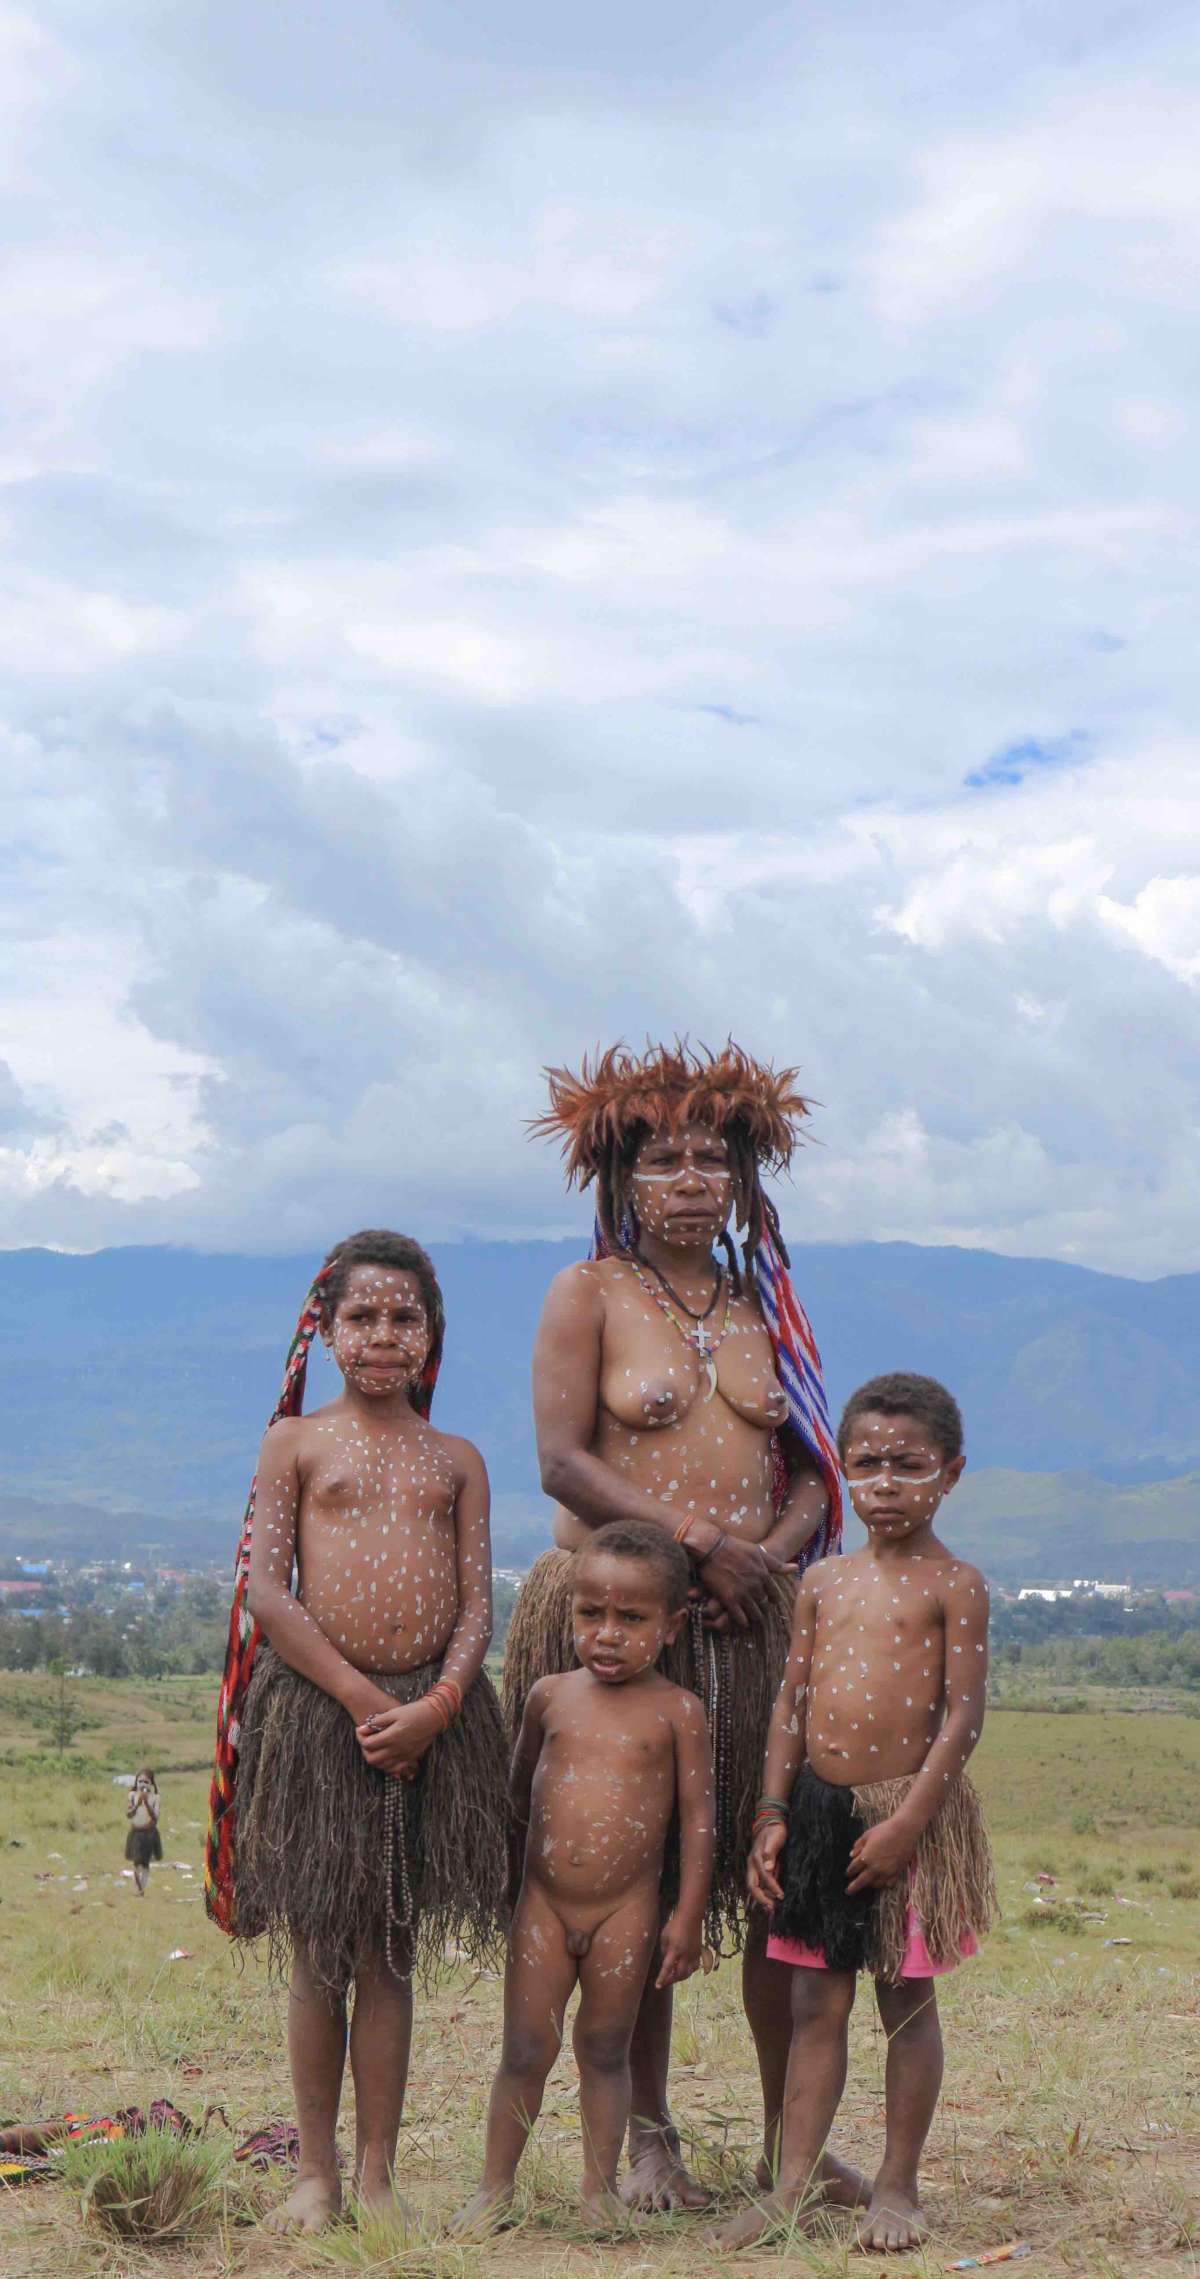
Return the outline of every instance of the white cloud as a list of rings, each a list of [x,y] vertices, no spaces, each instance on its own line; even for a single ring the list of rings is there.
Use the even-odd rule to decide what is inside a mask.
[[[1102,895],[1099,904],[1100,915],[1111,926],[1126,934],[1145,952],[1182,980],[1200,984],[1200,875],[1154,876],[1127,905]]]
[[[688,1028],[799,1061],[822,1110],[786,1210],[797,1234],[977,1241],[1150,1272],[1200,1263],[1194,1028],[1200,862],[1194,798],[1196,463],[1192,434],[1197,59],[1182,19],[1099,22],[1078,0],[1048,24],[1017,5],[863,11],[609,10],[604,29],[515,0],[499,44],[486,10],[362,0],[352,42],[330,18],[190,7],[82,13],[53,2],[38,23],[0,14],[23,80],[11,145],[1,498],[0,732],[12,842],[0,905],[0,1023],[0,1240],[166,1239],[316,1246],[354,1216],[412,1218],[424,1231],[573,1225],[550,1152],[526,1144],[542,1065],[611,1036]]]

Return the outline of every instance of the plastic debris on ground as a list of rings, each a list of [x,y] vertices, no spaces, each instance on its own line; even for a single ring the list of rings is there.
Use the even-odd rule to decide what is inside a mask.
[[[969,2270],[993,2266],[1028,2257],[1034,2253],[1032,2242],[1018,2241],[972,2256],[965,2257],[945,2267],[949,2271]]]
[[[0,2155],[0,2188],[14,2188],[47,2179],[56,2173],[52,2160],[36,2156],[18,2155]]]

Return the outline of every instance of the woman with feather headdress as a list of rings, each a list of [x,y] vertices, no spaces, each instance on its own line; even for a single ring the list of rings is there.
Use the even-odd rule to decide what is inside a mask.
[[[505,1668],[505,1709],[515,1730],[531,1683],[572,1665],[571,1558],[598,1526],[647,1519],[681,1541],[693,1567],[692,1617],[662,1666],[705,1701],[713,1752],[717,1809],[716,1864],[707,1936],[713,1951],[742,1950],[745,2007],[756,2045],[764,2096],[763,2184],[771,2182],[789,2039],[788,1983],[766,1956],[762,1932],[747,1922],[745,1874],[769,1717],[786,1659],[794,1578],[807,1563],[840,1547],[838,1475],[816,1348],[792,1287],[777,1215],[761,1175],[787,1168],[808,1110],[792,1069],[773,1070],[729,1042],[719,1054],[681,1042],[635,1054],[618,1045],[572,1072],[549,1069],[550,1106],[532,1128],[562,1141],[569,1183],[596,1189],[596,1232],[592,1258],[559,1274],[546,1300],[534,1358],[534,1400],[543,1487],[555,1500],[554,1543],[527,1576],[513,1616]],[[634,2040],[629,2200],[660,2209],[697,2205],[705,2196],[686,2172],[666,2096],[671,2024],[670,1991],[648,1987]],[[829,2160],[826,2183],[831,2196],[858,2196],[859,2181]],[[663,1906],[672,1904],[669,1864]],[[729,1227],[743,1235],[740,1259]]]

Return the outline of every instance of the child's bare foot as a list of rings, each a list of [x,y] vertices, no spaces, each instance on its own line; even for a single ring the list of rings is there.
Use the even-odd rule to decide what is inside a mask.
[[[702,2209],[709,2204],[710,2194],[692,2177],[683,2162],[679,2135],[674,2126],[652,2127],[633,2124],[629,2135],[629,2172],[620,2192],[626,2208],[665,2213]]]
[[[864,2251],[892,2253],[904,2252],[920,2245],[927,2231],[920,2209],[916,2190],[891,2184],[881,2174],[876,2180],[868,2210],[858,2227],[858,2244]]]
[[[752,2246],[783,2233],[808,2228],[812,2206],[792,2202],[774,2190],[746,2205],[726,2221],[702,2233],[703,2244],[719,2253],[729,2253]]]
[[[867,2207],[871,2198],[871,2188],[866,2178],[856,2169],[827,2152],[822,2158],[814,2189],[825,2205],[846,2208]],[[755,2166],[755,2180],[761,2192],[768,2193],[774,2190],[775,2176],[768,2160],[764,2154]]]
[[[417,2221],[417,2214],[402,2192],[397,2192],[394,2183],[358,2183],[355,2187],[355,2199],[361,2215],[369,2215],[380,2224],[399,2224],[406,2230]]]
[[[287,2198],[268,2213],[264,2220],[266,2227],[275,2232],[286,2234],[320,2232],[336,2219],[341,2210],[341,2184],[337,2176],[318,2174],[299,2178]]]
[[[581,2188],[580,2197],[585,2216],[588,2220],[589,2229],[608,2234],[615,2230],[626,2232],[630,2227],[630,2209],[623,2198],[613,2187],[603,2183],[585,2184]]]
[[[489,2186],[483,2183],[452,2219],[447,2227],[450,2238],[486,2239],[501,2231],[512,2221],[511,2210],[514,2193],[512,2185]]]
[[[383,2221],[406,2227],[414,2225],[415,2215],[411,2206],[396,2189],[392,2172],[386,2167],[365,2166],[355,2182],[355,2199],[359,2212],[377,2221]]]

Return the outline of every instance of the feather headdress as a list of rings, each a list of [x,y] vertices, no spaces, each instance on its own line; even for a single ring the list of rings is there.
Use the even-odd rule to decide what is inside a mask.
[[[562,1068],[546,1069],[551,1107],[530,1126],[539,1135],[561,1137],[568,1181],[581,1187],[596,1181],[598,1209],[592,1256],[625,1255],[637,1242],[637,1226],[629,1211],[626,1176],[639,1134],[697,1124],[722,1132],[727,1139],[738,1222],[746,1227],[745,1277],[755,1293],[771,1343],[792,1433],[807,1447],[823,1477],[828,1495],[828,1513],[803,1554],[803,1565],[841,1549],[840,1479],[820,1360],[810,1323],[792,1285],[787,1251],[775,1207],[760,1185],[760,1173],[784,1170],[793,1155],[809,1105],[797,1088],[797,1070],[759,1063],[730,1040],[719,1054],[683,1039],[670,1046],[649,1044],[640,1057],[621,1044],[582,1062],[578,1076]],[[784,1441],[775,1436],[776,1501],[781,1505],[788,1490],[789,1460]],[[728,1230],[720,1236],[735,1287],[744,1287]]]
[[[769,1173],[786,1169],[799,1139],[799,1123],[809,1112],[808,1102],[796,1087],[797,1070],[758,1062],[730,1040],[719,1053],[682,1039],[673,1046],[649,1044],[640,1056],[621,1043],[582,1061],[578,1075],[564,1068],[546,1068],[551,1106],[529,1126],[536,1135],[562,1138],[568,1183],[585,1187],[607,1161],[641,1130],[675,1130],[694,1123],[720,1131],[737,1126],[754,1161]]]

